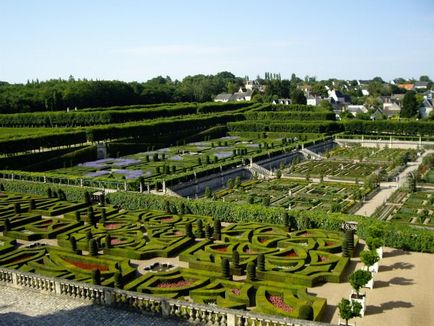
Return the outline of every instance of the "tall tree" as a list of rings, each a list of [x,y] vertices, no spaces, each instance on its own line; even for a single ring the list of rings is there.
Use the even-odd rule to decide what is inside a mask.
[[[403,101],[403,105],[400,114],[401,117],[405,118],[409,118],[414,117],[417,115],[418,111],[418,102],[416,97],[416,93],[413,91],[408,91],[404,96]]]

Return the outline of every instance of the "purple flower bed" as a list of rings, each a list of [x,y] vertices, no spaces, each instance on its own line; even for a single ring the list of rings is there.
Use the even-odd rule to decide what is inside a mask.
[[[231,152],[218,152],[213,155],[217,157],[220,159],[231,157],[234,154]]]
[[[119,169],[121,170],[117,170],[113,171],[113,173],[120,174],[124,175],[126,179],[134,179],[139,177],[143,175],[143,171],[141,170],[135,170]]]
[[[179,161],[184,160],[182,159],[184,158],[179,155],[175,155],[169,158],[169,160],[175,161]]]
[[[134,159],[120,158],[110,158],[106,159],[103,159],[95,161],[86,162],[81,164],[78,164],[78,166],[87,167],[97,168],[99,169],[106,168],[112,166],[124,167],[135,164],[140,163],[140,161]]]
[[[90,173],[83,175],[86,177],[97,177],[109,174],[111,172],[106,170],[105,170],[102,170],[98,171]]]

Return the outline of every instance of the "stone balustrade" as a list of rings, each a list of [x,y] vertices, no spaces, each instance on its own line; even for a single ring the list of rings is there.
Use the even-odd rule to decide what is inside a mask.
[[[86,301],[116,308],[132,310],[143,313],[148,313],[166,317],[179,318],[200,325],[227,326],[325,326],[330,324],[258,314],[245,311],[221,308],[211,305],[197,304],[179,300],[160,298],[151,295],[117,289],[85,283],[50,277],[41,276],[36,274],[18,271],[4,268],[0,268],[0,285],[30,289],[41,292],[64,296],[74,299]]]

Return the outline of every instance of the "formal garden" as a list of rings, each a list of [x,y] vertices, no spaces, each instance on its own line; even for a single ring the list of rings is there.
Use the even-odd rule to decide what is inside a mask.
[[[81,202],[76,203],[65,201],[62,193],[50,193],[51,197],[2,192],[0,196],[1,226],[0,266],[43,275],[87,282],[170,298],[178,298],[199,303],[214,304],[221,307],[234,308],[298,318],[319,320],[326,306],[326,298],[313,297],[306,292],[308,288],[326,282],[342,282],[344,272],[349,261],[348,254],[342,254],[345,238],[342,232],[313,229],[297,230],[290,225],[295,224],[287,214],[283,216],[280,224],[252,223],[225,224],[214,218],[189,214],[173,214],[169,212],[148,210],[127,211],[103,203],[104,199],[99,198],[99,204],[91,204],[89,195]],[[177,258],[178,263],[167,264],[164,258]],[[147,260],[159,258],[159,263],[146,265]],[[352,239],[351,248],[358,244]]]
[[[312,183],[308,181],[301,180],[281,179],[270,180],[253,180],[242,182],[238,180],[232,180],[228,181],[229,187],[225,189],[209,195],[216,199],[220,199],[227,202],[257,204],[261,204],[265,206],[273,206],[299,210],[321,210],[327,212],[349,212],[355,205],[359,204],[367,196],[371,193],[372,189],[366,187],[362,185],[332,182],[328,182]]]

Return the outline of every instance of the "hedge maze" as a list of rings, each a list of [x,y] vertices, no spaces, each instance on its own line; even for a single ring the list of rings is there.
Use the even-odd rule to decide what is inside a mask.
[[[171,298],[177,298],[229,308],[245,309],[297,318],[319,319],[326,306],[326,299],[314,297],[307,293],[307,288],[326,282],[340,282],[348,260],[340,255],[343,241],[340,233],[315,229],[301,230],[291,230],[289,226],[253,223],[224,224],[210,217],[148,210],[127,211],[108,205],[69,202],[54,198],[3,192],[0,196],[0,225],[2,232],[0,239],[0,266],[29,272],[104,285]],[[150,259],[158,259],[161,268],[144,268]],[[173,267],[167,266],[168,261]]]

